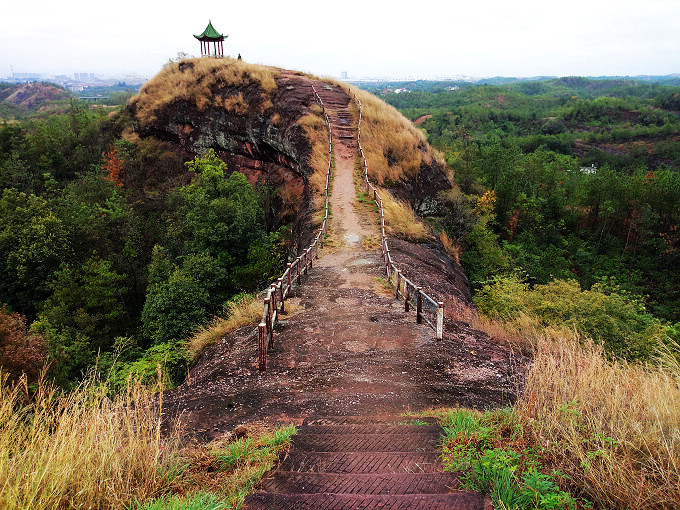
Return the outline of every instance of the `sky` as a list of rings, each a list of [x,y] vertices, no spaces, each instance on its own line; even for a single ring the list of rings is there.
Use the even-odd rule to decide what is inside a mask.
[[[316,75],[338,77],[344,70],[351,77],[433,78],[447,76],[540,76],[661,75],[680,73],[680,0],[572,0],[566,3],[547,0],[439,0],[382,1],[368,0],[260,0],[219,2],[122,0],[100,3],[81,0],[34,0],[30,2],[7,0],[0,11],[0,77],[11,76],[11,72],[54,74],[93,73],[108,76],[136,75],[151,77],[180,52],[199,56],[200,44],[191,34],[201,34],[210,19],[217,30],[229,36],[224,43],[225,54],[235,57],[240,53],[245,61],[310,72]]]

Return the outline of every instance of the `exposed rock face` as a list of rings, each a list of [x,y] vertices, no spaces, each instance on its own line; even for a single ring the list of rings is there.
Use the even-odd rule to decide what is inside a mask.
[[[327,139],[320,109],[315,103],[312,88],[329,87],[328,83],[299,73],[255,66],[225,59],[191,59],[169,67],[148,83],[128,107],[138,133],[142,138],[151,137],[165,142],[176,148],[178,158],[187,159],[187,155],[202,154],[212,147],[227,163],[229,170],[243,172],[252,183],[266,184],[274,190],[267,217],[277,218],[270,227],[276,228],[283,223],[293,224],[293,244],[301,249],[313,227],[310,212],[314,209],[311,179],[319,162],[326,160]],[[417,149],[422,153],[420,168],[415,177],[403,177],[389,186],[391,193],[412,204],[420,215],[438,215],[441,207],[437,198],[439,191],[451,188],[444,169],[430,154],[431,150],[425,143]],[[390,148],[384,148],[385,156],[389,161]]]

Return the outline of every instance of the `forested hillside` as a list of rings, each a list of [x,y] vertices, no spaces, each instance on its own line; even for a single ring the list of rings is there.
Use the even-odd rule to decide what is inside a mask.
[[[571,295],[559,306],[595,310],[596,304],[609,303],[608,315],[619,317],[626,326],[597,323],[594,310],[586,320],[598,331],[591,336],[620,340],[617,352],[631,358],[646,358],[650,348],[624,346],[632,333],[661,338],[666,334],[678,335],[671,324],[680,321],[680,162],[680,88],[627,80],[590,80],[582,78],[564,78],[547,81],[520,82],[501,86],[480,85],[436,92],[384,93],[382,97],[420,125],[434,146],[444,152],[455,173],[455,189],[446,195],[447,213],[435,226],[444,232],[467,271],[482,308],[502,316],[525,312],[570,322],[574,310],[555,307],[558,296]]]
[[[279,271],[285,247],[287,226],[268,227],[263,207],[277,190],[253,186],[240,172],[229,172],[225,164],[211,151],[204,158],[180,157],[161,141],[136,139],[131,133],[131,119],[125,109],[90,108],[73,100],[66,112],[0,126],[0,297],[1,363],[11,377],[24,371],[35,377],[45,361],[50,360],[50,376],[66,388],[80,381],[84,373],[95,368],[114,385],[124,383],[129,373],[155,377],[158,362],[165,367],[170,385],[183,379],[189,359],[184,343],[187,337],[233,301],[262,288],[270,276]]]

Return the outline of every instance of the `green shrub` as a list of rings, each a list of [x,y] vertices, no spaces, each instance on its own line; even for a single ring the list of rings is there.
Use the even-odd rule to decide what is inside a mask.
[[[615,287],[608,289],[598,283],[589,290],[582,290],[577,281],[554,280],[546,285],[537,285],[532,289],[516,277],[499,277],[484,286],[477,295],[476,302],[482,312],[493,318],[511,322],[523,315],[532,317],[542,326],[561,326],[575,330],[581,335],[602,343],[609,353],[630,360],[647,360],[655,353],[659,343],[676,334],[672,326],[659,320],[647,312],[641,299]]]

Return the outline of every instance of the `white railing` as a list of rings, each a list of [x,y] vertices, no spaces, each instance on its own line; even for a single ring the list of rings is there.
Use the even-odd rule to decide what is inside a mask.
[[[328,163],[325,187],[325,208],[322,226],[312,242],[293,263],[288,263],[286,270],[276,283],[272,283],[266,294],[264,301],[262,320],[258,326],[258,366],[260,371],[265,371],[267,363],[267,351],[273,347],[274,337],[274,326],[278,320],[281,313],[285,311],[285,299],[289,294],[294,284],[300,285],[302,275],[307,273],[312,267],[313,259],[318,257],[318,249],[323,246],[323,240],[327,230],[329,215],[329,192],[332,162],[332,152],[333,148],[331,123],[325,109],[324,103],[312,84],[313,92],[315,99],[322,109],[329,136]]]
[[[371,195],[380,212],[381,226],[381,246],[386,274],[389,281],[396,274],[395,289],[395,299],[403,299],[405,312],[410,311],[410,305],[414,304],[416,308],[416,319],[417,323],[425,322],[435,331],[437,339],[442,339],[443,333],[444,303],[440,301],[436,301],[424,292],[421,287],[416,285],[406,277],[393,261],[390,252],[386,234],[383,202],[376,188],[369,182],[367,161],[361,143],[362,105],[360,99],[350,91],[359,108],[359,116],[357,140],[360,158],[363,164],[364,175],[363,180],[366,193]],[[434,322],[428,319],[423,312],[423,303],[435,312]]]

